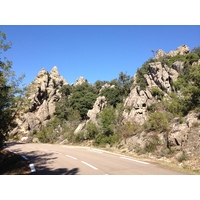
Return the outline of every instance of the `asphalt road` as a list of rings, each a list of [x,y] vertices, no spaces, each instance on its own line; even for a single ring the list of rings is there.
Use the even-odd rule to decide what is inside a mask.
[[[8,143],[6,149],[7,149],[21,155],[30,162],[33,166],[31,174],[42,175],[183,175],[183,173],[166,168],[160,166],[152,163],[142,161],[134,158],[97,149],[88,147],[70,146],[65,145],[25,143]]]

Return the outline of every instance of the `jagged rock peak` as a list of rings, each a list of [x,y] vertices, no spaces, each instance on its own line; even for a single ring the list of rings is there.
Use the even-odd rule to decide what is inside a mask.
[[[51,71],[50,74],[54,74],[59,76],[59,74],[57,66],[54,66]]]
[[[74,85],[81,85],[86,81],[83,76],[81,76],[76,80],[76,84]]]
[[[54,84],[59,85],[66,85],[67,83],[67,81],[59,74],[57,66],[54,66],[50,72],[50,77],[52,81],[49,82],[54,82]]]
[[[185,55],[189,53],[190,52],[190,48],[186,45],[185,44],[180,46],[175,50],[171,50],[167,55],[163,50],[159,49],[156,53],[156,54],[154,58],[157,59],[158,59],[166,55],[171,56],[171,57],[175,56],[179,54],[180,55]]]

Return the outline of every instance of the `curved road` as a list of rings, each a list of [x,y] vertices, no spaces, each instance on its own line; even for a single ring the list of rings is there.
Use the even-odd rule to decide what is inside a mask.
[[[184,175],[181,172],[175,171],[153,164],[122,155],[109,152],[93,148],[87,147],[69,146],[65,145],[25,143],[7,143],[7,149],[21,155],[26,159],[32,164],[34,165],[33,174],[44,175],[49,175],[53,174],[60,175],[119,175]]]

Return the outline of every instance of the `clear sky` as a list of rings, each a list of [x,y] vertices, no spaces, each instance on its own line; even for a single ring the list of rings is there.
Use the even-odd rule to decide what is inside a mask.
[[[97,80],[105,80],[109,81],[118,77],[119,73],[124,72],[132,77],[145,61],[154,56],[151,50],[163,49],[167,54],[170,50],[174,50],[179,46],[185,44],[189,46],[191,50],[195,47],[200,46],[200,26],[196,25],[123,25],[34,25],[1,25],[0,30],[7,34],[7,41],[12,41],[12,47],[5,54],[7,58],[13,62],[12,68],[18,76],[24,73],[25,77],[23,81],[26,85],[33,81],[39,71],[44,67],[48,72],[55,66],[57,66],[60,74],[64,77],[69,84],[74,83],[81,75],[91,83],[93,83]]]

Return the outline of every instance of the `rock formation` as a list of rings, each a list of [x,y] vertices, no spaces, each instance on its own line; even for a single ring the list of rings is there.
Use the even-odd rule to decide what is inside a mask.
[[[85,77],[80,76],[76,81],[76,85],[75,83],[76,87],[77,85],[81,85],[85,82],[87,81],[83,78]]]
[[[190,48],[186,45],[181,45],[183,46],[180,46],[175,50],[170,51],[167,55],[163,50],[159,49],[156,53],[155,57],[153,58],[157,59],[161,58],[165,56],[170,56],[172,57],[178,55],[185,55],[189,53],[190,52]]]
[[[152,96],[151,91],[152,88],[155,87],[159,90],[161,91],[165,91],[165,95],[170,94],[173,89],[171,82],[177,80],[179,74],[177,70],[181,70],[182,68],[176,63],[174,63],[174,69],[169,67],[166,65],[162,66],[161,62],[151,62],[153,63],[149,63],[149,73],[144,75],[145,78],[148,85],[145,90],[141,90],[139,86],[136,83],[136,85],[131,91],[124,104],[125,110],[123,114],[125,122],[126,121],[130,121],[134,123],[142,124],[147,120],[147,116],[146,112],[147,110],[147,106],[149,106],[153,103],[154,103],[158,102],[156,98]],[[134,78],[135,80],[137,75],[137,73]]]
[[[55,109],[55,102],[59,100],[61,98],[61,94],[59,90],[63,85],[67,84],[66,80],[61,76],[59,74],[58,70],[56,66],[55,65],[49,74],[44,68],[37,75],[35,79],[30,85],[28,88],[28,92],[27,95],[28,97],[26,101],[28,102],[28,108],[26,108],[27,112],[23,113],[18,118],[16,121],[18,125],[10,134],[16,134],[19,136],[27,136],[34,130],[38,130],[41,125],[45,125],[49,119],[53,116]]]
[[[106,107],[107,103],[106,98],[103,96],[99,96],[96,100],[93,106],[93,109],[89,110],[87,114],[87,117],[88,115],[90,121],[96,124],[97,124],[96,118],[98,113],[99,113],[104,109],[102,108]]]

